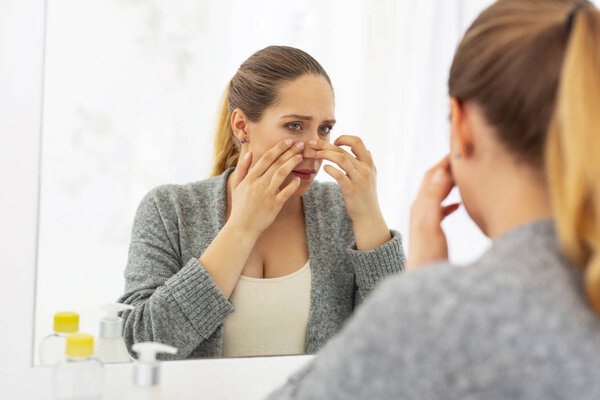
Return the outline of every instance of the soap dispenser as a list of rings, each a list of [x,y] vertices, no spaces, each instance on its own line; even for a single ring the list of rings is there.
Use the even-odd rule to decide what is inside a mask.
[[[124,363],[131,362],[132,359],[128,352],[123,336],[123,319],[118,316],[119,311],[132,310],[134,306],[118,303],[110,303],[101,307],[106,313],[105,317],[101,318],[99,326],[99,333],[95,351],[97,357],[103,363]]]
[[[133,345],[132,350],[138,354],[138,361],[134,364],[133,375],[133,380],[136,387],[136,399],[162,399],[159,383],[160,379],[160,367],[159,363],[156,359],[156,355],[160,353],[177,354],[177,348],[154,342],[141,342]]]

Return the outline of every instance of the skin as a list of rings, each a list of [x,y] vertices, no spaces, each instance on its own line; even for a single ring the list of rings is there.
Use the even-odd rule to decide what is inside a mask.
[[[259,121],[250,121],[241,109],[232,111],[231,124],[236,139],[248,142],[241,145],[239,162],[227,181],[227,220],[223,228],[199,259],[208,273],[228,299],[241,275],[262,278],[271,278],[287,275],[301,268],[309,259],[304,215],[301,198],[306,192],[325,158],[339,165],[341,171],[330,166],[324,169],[340,183],[349,216],[352,220],[358,250],[368,250],[378,247],[392,238],[381,214],[376,195],[376,171],[370,154],[360,139],[353,136],[341,136],[334,144],[330,144],[330,131],[335,123],[333,91],[325,78],[317,75],[305,75],[293,81],[281,84],[277,101],[265,111]],[[315,171],[305,180],[300,180],[292,171]],[[342,149],[342,145],[350,146],[353,155]]]
[[[441,226],[442,220],[458,208],[458,204],[442,206],[443,201],[454,186],[458,186],[466,211],[486,236],[494,240],[518,226],[540,219],[551,218],[552,214],[548,190],[543,171],[520,161],[498,140],[499,135],[486,120],[481,109],[476,103],[470,102],[460,103],[454,98],[450,100],[451,118],[451,138],[450,143],[451,153],[426,173],[419,192],[412,206],[410,222],[410,245],[407,264],[408,271],[430,263],[448,260],[447,240]]]

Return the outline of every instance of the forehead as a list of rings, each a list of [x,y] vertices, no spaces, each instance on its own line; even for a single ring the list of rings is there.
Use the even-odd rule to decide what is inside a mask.
[[[271,108],[271,113],[284,115],[289,114],[294,114],[309,115],[319,119],[334,119],[334,97],[332,88],[324,77],[317,75],[305,75],[295,80],[284,83],[280,86],[278,100]]]

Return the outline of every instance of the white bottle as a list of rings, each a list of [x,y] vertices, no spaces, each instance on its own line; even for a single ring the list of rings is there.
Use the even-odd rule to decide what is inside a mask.
[[[106,311],[106,316],[100,320],[99,329],[99,336],[96,345],[95,353],[102,363],[125,363],[133,361],[131,356],[130,356],[123,338],[123,319],[118,316],[119,311],[132,310],[134,306],[118,303],[111,303],[100,307]]]
[[[150,342],[137,343],[132,346],[132,350],[138,354],[138,361],[134,364],[133,379],[136,390],[133,398],[137,400],[163,399],[164,397],[161,392],[159,384],[160,380],[160,365],[155,356],[159,353],[177,354],[177,349],[173,347],[158,343]]]
[[[81,399],[92,400],[101,399],[103,395],[104,385],[104,369],[102,364],[97,358],[93,356],[93,336],[86,334],[72,334],[67,337],[66,344],[66,359],[62,361],[55,367],[53,379],[54,383],[54,399],[59,400],[70,400]]]
[[[69,334],[78,332],[79,326],[79,314],[72,312],[59,312],[54,315],[53,333],[47,336],[41,341],[39,350],[40,364],[44,366],[53,366],[65,359],[66,338]]]

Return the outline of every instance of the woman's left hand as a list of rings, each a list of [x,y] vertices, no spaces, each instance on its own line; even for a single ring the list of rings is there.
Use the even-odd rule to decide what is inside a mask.
[[[324,166],[324,170],[337,181],[341,188],[347,212],[353,223],[356,242],[358,250],[369,250],[378,247],[391,239],[391,235],[380,211],[377,195],[376,180],[377,171],[371,155],[360,138],[356,136],[342,135],[335,140],[333,144],[321,140],[309,142],[309,147],[317,151],[315,157],[335,163],[342,171],[330,165]],[[341,148],[340,146],[349,146],[353,155]]]

